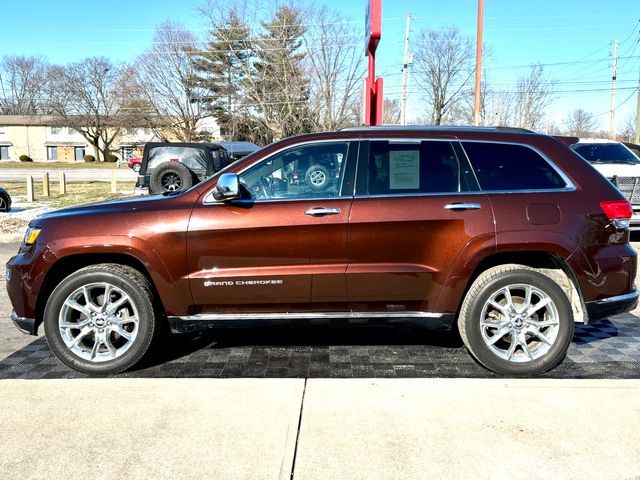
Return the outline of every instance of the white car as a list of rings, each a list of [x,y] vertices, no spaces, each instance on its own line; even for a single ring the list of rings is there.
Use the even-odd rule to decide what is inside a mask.
[[[610,180],[632,204],[633,214],[630,225],[630,230],[640,230],[640,159],[628,148],[620,142],[604,139],[581,139],[576,143],[570,146],[573,150],[592,164],[599,172]]]

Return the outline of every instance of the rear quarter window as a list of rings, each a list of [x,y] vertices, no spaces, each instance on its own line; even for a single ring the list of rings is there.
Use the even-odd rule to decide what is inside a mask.
[[[468,156],[482,189],[486,191],[538,190],[557,189],[565,188],[567,185],[565,181],[551,165],[535,150],[523,145],[482,142],[463,142],[462,145]]]

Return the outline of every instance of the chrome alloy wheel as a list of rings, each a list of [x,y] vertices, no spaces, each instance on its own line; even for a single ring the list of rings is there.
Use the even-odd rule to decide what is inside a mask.
[[[309,179],[312,184],[316,186],[320,186],[324,184],[326,180],[326,176],[325,173],[320,170],[316,170],[312,172],[311,172],[309,176]]]
[[[58,317],[58,326],[60,335],[67,348],[80,358],[93,362],[105,362],[119,357],[127,351],[134,343],[138,333],[139,318],[137,308],[130,296],[120,288],[108,283],[92,283],[83,286],[72,292],[64,302]]]
[[[550,350],[559,335],[559,317],[557,307],[548,294],[536,287],[526,284],[513,284],[502,288],[493,293],[485,303],[482,310],[480,321],[481,334],[484,341],[489,350],[503,360],[520,363],[535,360],[546,354]]]

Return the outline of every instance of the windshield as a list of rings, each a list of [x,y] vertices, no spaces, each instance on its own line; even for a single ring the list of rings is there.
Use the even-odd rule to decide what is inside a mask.
[[[580,144],[572,146],[573,150],[588,161],[592,163],[607,163],[630,164],[640,164],[640,160],[621,144],[617,143],[604,143],[600,144],[594,143]]]

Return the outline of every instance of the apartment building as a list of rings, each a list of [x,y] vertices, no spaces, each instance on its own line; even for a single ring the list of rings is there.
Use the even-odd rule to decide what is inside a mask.
[[[52,161],[69,162],[84,161],[84,156],[88,154],[96,156],[95,149],[80,133],[65,125],[59,117],[44,115],[0,115],[0,160],[18,161],[21,155],[27,155],[35,161]],[[111,147],[111,151],[122,161],[128,161],[131,157],[141,156],[144,146],[147,142],[164,140],[149,128],[126,128],[115,140]],[[210,117],[201,122],[200,128],[210,134],[214,139],[219,138],[220,133],[214,119]]]

